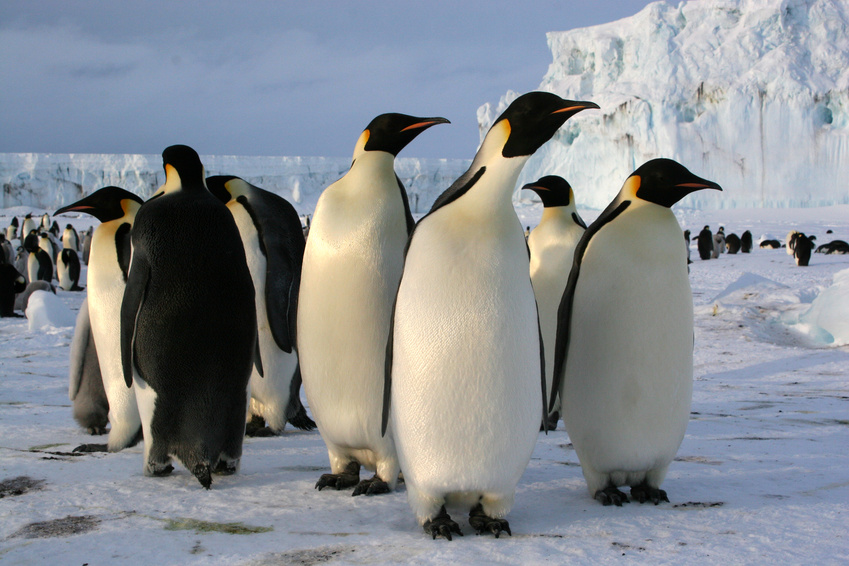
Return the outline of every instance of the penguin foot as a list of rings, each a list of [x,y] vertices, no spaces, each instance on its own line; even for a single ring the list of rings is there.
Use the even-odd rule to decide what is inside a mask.
[[[86,431],[91,435],[99,436],[100,435],[107,434],[108,430],[105,425],[103,426],[93,426],[87,427]]]
[[[245,435],[249,437],[272,437],[279,436],[279,434],[269,427],[265,426],[264,427],[251,429],[246,428],[246,432]]]
[[[624,503],[628,503],[630,502],[626,494],[618,489],[616,486],[610,485],[604,489],[596,491],[593,497],[605,506],[613,505],[620,506]],[[632,495],[633,493],[633,487],[632,489]]]
[[[195,465],[192,471],[193,475],[197,478],[200,484],[207,490],[211,488],[212,479],[211,474],[211,467],[207,464],[200,463]]]
[[[164,477],[169,475],[173,472],[174,468],[172,464],[168,463],[164,464],[156,464],[152,463],[149,465],[150,475],[154,477]]]
[[[360,464],[355,461],[351,461],[346,467],[344,472],[340,474],[323,474],[314,487],[320,491],[326,487],[332,487],[339,490],[357,486],[359,482],[359,478]]]
[[[371,478],[360,481],[356,486],[351,496],[366,495],[375,495],[389,493],[390,491],[389,485],[376,475]]]
[[[547,430],[552,431],[556,430],[558,422],[560,418],[559,412],[556,411],[548,416],[548,421]],[[544,431],[544,425],[540,425],[540,431]]]
[[[79,453],[106,452],[108,452],[108,444],[83,444],[73,449],[72,452]]]
[[[458,524],[451,519],[443,504],[438,515],[432,519],[425,522],[423,526],[425,533],[430,534],[434,540],[440,535],[450,541],[452,540],[452,532],[461,536],[464,536]]]
[[[252,415],[250,420],[246,425],[245,436],[252,437],[261,437],[276,436],[272,430],[267,426],[263,417],[258,415]]]
[[[315,430],[317,427],[316,423],[308,416],[305,408],[301,404],[300,406],[295,414],[291,416],[287,416],[287,422],[299,430],[310,431]]]
[[[212,470],[212,473],[220,475],[232,475],[236,473],[238,469],[239,459],[228,461],[229,460],[220,459]]]
[[[470,525],[475,529],[477,536],[489,532],[493,534],[495,538],[499,538],[501,533],[505,531],[508,535],[512,536],[508,521],[487,516],[484,512],[481,504],[479,503],[470,511],[469,521]]]
[[[644,482],[636,486],[632,486],[630,492],[631,498],[637,500],[640,504],[649,501],[657,505],[662,501],[669,502],[668,496],[665,491],[648,485],[648,484]]]

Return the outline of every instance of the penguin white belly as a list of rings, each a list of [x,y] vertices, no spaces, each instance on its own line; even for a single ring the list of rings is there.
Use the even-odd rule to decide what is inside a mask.
[[[578,454],[591,495],[609,483],[634,485],[645,479],[658,486],[683,439],[688,420],[692,393],[693,353],[693,307],[680,228],[670,210],[653,205],[637,203],[599,231],[591,241],[584,256],[574,296],[568,356],[561,390],[566,428]]]
[[[38,280],[39,260],[38,262],[37,253],[29,253],[27,260],[27,274],[28,282],[30,283]]]
[[[66,291],[71,290],[73,283],[70,277],[70,271],[68,266],[62,259],[61,254],[57,259],[56,266],[57,264],[57,274],[60,288]]]
[[[421,522],[433,516],[444,497],[448,505],[478,500],[481,496],[488,516],[504,516],[512,505],[514,489],[528,463],[537,438],[542,411],[539,338],[533,292],[526,265],[510,261],[527,255],[521,228],[508,224],[516,232],[497,242],[487,228],[500,223],[496,220],[482,230],[469,229],[459,235],[455,217],[450,225],[435,215],[417,232],[409,252],[397,300],[394,327],[391,412],[401,464],[413,508]]]
[[[407,238],[405,218],[397,186],[365,197],[345,192],[346,186],[329,186],[318,203],[307,241],[302,271],[298,311],[298,342],[304,390],[314,419],[328,448],[333,473],[340,473],[350,457],[370,469],[381,466],[379,459],[388,459],[386,470],[376,470],[381,477],[391,485],[398,474],[394,443],[391,433],[381,436],[382,401],[386,346],[394,296],[403,266],[403,251]]]
[[[539,311],[539,320],[543,341],[545,360],[546,390],[550,399],[552,385],[558,309],[569,277],[575,248],[585,230],[574,224],[570,227],[550,223],[546,225],[541,225],[531,232],[528,243],[531,253],[530,274]],[[552,411],[559,411],[562,405],[559,397]]]
[[[92,253],[87,278],[89,306],[92,332],[94,337],[105,390],[109,404],[109,419],[111,426],[108,443],[109,450],[119,450],[128,445],[136,434],[141,423],[134,388],[127,387],[123,375],[120,344],[120,313],[125,285],[115,250],[114,230],[95,230],[92,243]]]
[[[243,206],[237,203],[231,203],[227,205],[235,220],[243,242],[248,265],[254,284],[259,346],[264,376],[260,376],[255,365],[252,369],[251,377],[249,382],[250,402],[249,419],[251,413],[262,416],[271,429],[278,432],[284,429],[286,422],[286,410],[290,392],[289,387],[298,362],[296,352],[287,353],[279,348],[273,337],[267,315],[266,300],[266,291],[267,261],[261,252],[258,235],[252,219]]]

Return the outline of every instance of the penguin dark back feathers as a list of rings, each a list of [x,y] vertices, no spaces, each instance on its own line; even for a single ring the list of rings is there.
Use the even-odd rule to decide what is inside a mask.
[[[522,95],[512,102],[493,125],[506,121],[510,128],[510,135],[502,150],[502,155],[506,158],[531,155],[554,135],[567,119],[584,109],[592,108],[599,109],[598,105],[592,102],[567,100],[548,92],[533,91]]]
[[[368,136],[364,149],[368,151],[384,151],[395,156],[424,130],[436,124],[451,123],[447,119],[440,117],[416,117],[398,113],[386,113],[375,117],[369,124],[366,129]]]
[[[740,251],[741,245],[741,241],[739,237],[734,233],[732,233],[727,236],[725,241],[728,254],[735,254]]]
[[[753,245],[753,240],[751,232],[747,229],[742,235],[740,240],[742,253],[750,253],[752,249]]]

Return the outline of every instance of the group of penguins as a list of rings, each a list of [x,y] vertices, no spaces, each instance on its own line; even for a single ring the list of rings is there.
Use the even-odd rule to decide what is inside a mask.
[[[354,495],[392,492],[402,476],[410,505],[424,531],[434,538],[464,534],[447,511],[466,513],[476,533],[511,534],[506,517],[540,431],[554,428],[561,417],[579,458],[590,495],[605,505],[627,503],[630,499],[658,503],[669,500],[660,486],[688,426],[693,384],[693,306],[681,229],[670,207],[692,191],[722,188],[669,159],[649,160],[628,176],[615,200],[588,227],[577,214],[572,187],[562,178],[549,175],[523,187],[538,194],[544,206],[541,222],[526,239],[511,199],[524,163],[573,115],[599,106],[538,91],[519,96],[490,127],[471,165],[415,223],[406,192],[394,170],[394,159],[419,133],[449,120],[392,113],[375,117],[357,139],[349,172],[321,193],[305,237],[298,214],[286,200],[234,176],[206,177],[199,155],[189,146],[170,146],[162,152],[166,181],[148,201],[117,187],[107,187],[56,211],[90,213],[101,222],[93,232],[87,279],[87,302],[80,311],[71,356],[71,392],[79,395],[92,364],[99,364],[111,428],[106,445],[84,445],[83,449],[121,450],[144,439],[143,473],[156,477],[170,474],[174,457],[208,489],[214,475],[238,471],[247,421],[261,418],[274,434],[282,431],[287,421],[303,429],[313,426],[298,398],[301,385],[329,456],[330,472],[319,477],[315,488],[352,489]],[[361,479],[361,466],[375,474]]]
[[[20,223],[15,216],[4,231],[0,232],[0,317],[19,317],[15,310],[25,310],[26,299],[36,290],[46,290],[54,292],[53,281],[64,291],[82,291],[79,282],[81,271],[81,253],[83,262],[87,263],[91,231],[84,232],[82,239],[70,223],[61,234],[58,223],[54,220],[51,225],[50,215],[45,213],[38,221],[28,213]]]

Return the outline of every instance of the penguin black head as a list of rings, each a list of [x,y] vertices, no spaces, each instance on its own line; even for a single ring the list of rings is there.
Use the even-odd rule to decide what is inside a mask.
[[[66,224],[66,228],[65,228],[66,230],[69,229],[73,230],[74,229],[72,224],[68,223],[70,224]]]
[[[103,223],[120,218],[125,215],[128,202],[134,202],[140,205],[144,202],[140,197],[124,189],[113,186],[107,186],[78,201],[57,210],[54,215],[75,211],[82,212],[93,216]]]
[[[30,253],[37,253],[40,248],[38,244],[39,237],[36,231],[32,230],[24,239],[24,249]]]
[[[17,217],[13,217],[10,225],[16,227],[14,228],[18,228],[19,227],[19,223]]]
[[[184,145],[173,145],[166,148],[162,153],[163,165],[166,175],[166,181],[153,196],[155,197],[167,192],[180,189],[189,190],[205,189],[204,179],[205,175],[204,167],[197,152],[191,147]]]
[[[572,188],[566,180],[559,176],[553,175],[543,177],[532,183],[527,184],[522,187],[522,190],[532,190],[539,196],[543,204],[544,208],[564,206],[568,206],[574,199]]]
[[[210,192],[225,204],[227,203],[238,195],[233,195],[228,188],[228,183],[233,180],[237,179],[242,180],[237,177],[228,175],[206,177],[206,185]]]
[[[436,124],[451,123],[447,119],[440,117],[416,117],[398,113],[386,113],[376,117],[371,121],[362,134],[361,139],[364,143],[363,151],[381,151],[389,153],[395,156],[424,130]]]
[[[506,122],[508,129],[508,137],[502,149],[502,156],[507,158],[531,155],[554,135],[567,119],[584,109],[592,108],[599,109],[598,105],[592,102],[566,100],[554,94],[546,92],[535,91],[522,95],[512,102],[496,121],[490,129],[494,129],[501,123]]]
[[[701,178],[693,174],[682,165],[673,160],[660,158],[648,161],[637,169],[626,181],[626,185],[635,197],[662,206],[669,208],[690,193],[698,190],[707,189],[723,190],[717,183]]]

